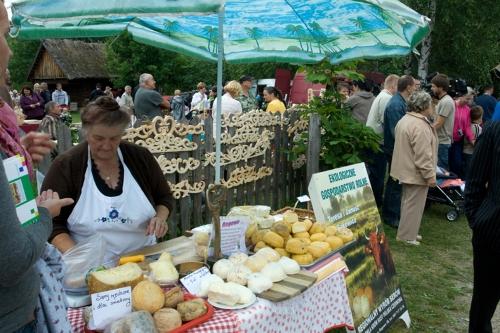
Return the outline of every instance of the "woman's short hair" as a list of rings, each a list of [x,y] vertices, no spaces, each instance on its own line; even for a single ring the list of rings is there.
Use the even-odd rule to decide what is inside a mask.
[[[29,90],[31,95],[32,93],[33,95],[33,89],[28,85],[24,85],[22,88],[22,92],[24,95],[24,90]]]
[[[421,91],[417,91],[412,94],[408,99],[406,105],[407,103],[407,111],[409,112],[411,111],[419,113],[429,108],[431,104],[431,97],[427,92]]]
[[[228,82],[224,88],[224,90],[227,94],[228,93],[234,98],[238,97],[240,92],[242,91],[240,83],[234,80],[229,82]]]
[[[177,96],[181,95],[181,91],[179,90],[175,90],[174,93],[175,96]]]
[[[130,122],[130,115],[123,109],[119,105],[114,99],[110,99],[105,96],[101,96],[94,101],[88,104],[83,111],[81,117],[82,123],[82,127],[86,132],[95,125],[101,125],[109,127],[121,126],[124,130]]]
[[[206,85],[204,82],[200,82],[197,84],[197,88],[198,90],[203,89],[207,86]]]

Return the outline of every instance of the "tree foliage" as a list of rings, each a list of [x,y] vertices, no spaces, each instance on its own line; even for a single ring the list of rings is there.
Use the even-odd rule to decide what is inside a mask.
[[[40,40],[21,40],[12,38],[8,35],[7,40],[9,45],[13,53],[13,57],[10,59],[8,68],[11,74],[11,80],[14,85],[14,89],[19,90],[24,85],[31,82],[26,82],[27,75],[28,75],[40,44]]]

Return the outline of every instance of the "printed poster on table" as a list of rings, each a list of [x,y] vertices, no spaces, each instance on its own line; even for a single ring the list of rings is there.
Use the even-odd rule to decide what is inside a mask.
[[[339,228],[346,227],[353,232],[355,240],[340,251],[350,271],[346,278],[346,283],[356,332],[365,333],[386,332],[393,323],[400,317],[409,325],[409,316],[398,279],[385,234],[364,163],[353,165],[324,172],[313,175],[309,187],[309,193],[317,221],[321,221]]]
[[[231,255],[232,253],[239,252],[247,253],[247,249],[245,243],[245,233],[250,220],[249,217],[225,217],[221,216],[220,219],[221,241],[221,250],[223,255]],[[207,253],[207,257],[213,257],[214,253],[214,241],[215,237],[214,228],[212,223],[208,248]]]

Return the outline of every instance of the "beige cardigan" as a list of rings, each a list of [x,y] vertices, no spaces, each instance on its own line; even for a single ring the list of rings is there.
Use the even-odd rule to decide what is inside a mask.
[[[408,112],[398,123],[395,129],[395,144],[391,168],[391,176],[397,179],[402,183],[417,185],[427,185],[427,181],[436,177],[438,140],[436,131],[431,125],[427,118],[415,112]]]

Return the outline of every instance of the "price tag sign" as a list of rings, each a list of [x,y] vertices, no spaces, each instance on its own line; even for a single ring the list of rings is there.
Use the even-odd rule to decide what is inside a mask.
[[[92,329],[105,329],[106,325],[114,321],[121,319],[132,312],[132,291],[130,286],[122,288],[116,289],[91,295],[92,305],[93,323],[96,326]]]
[[[202,267],[202,268],[186,276],[180,280],[181,282],[186,288],[190,294],[196,294],[202,279],[206,277],[211,275],[210,271],[205,267]]]
[[[310,196],[304,195],[303,196],[297,197],[298,201],[302,203],[305,202],[311,201],[312,200],[308,197]]]

